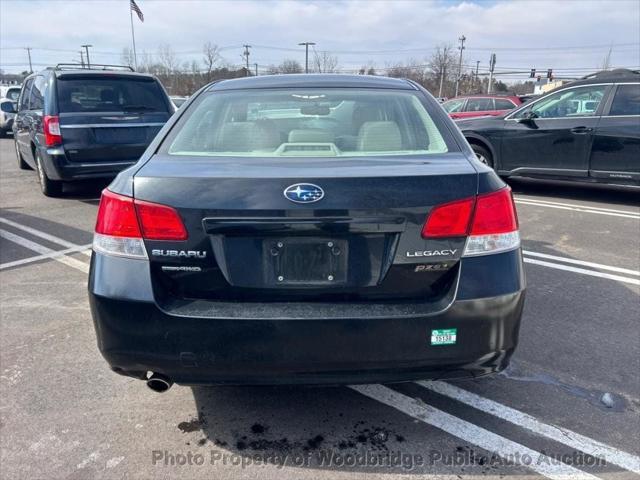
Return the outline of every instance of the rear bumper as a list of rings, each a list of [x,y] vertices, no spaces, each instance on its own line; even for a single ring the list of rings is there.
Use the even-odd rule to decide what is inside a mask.
[[[82,163],[69,161],[64,151],[61,147],[45,149],[43,147],[40,151],[46,173],[49,179],[65,181],[84,180],[102,178],[113,178],[121,171],[136,163],[137,160],[112,162],[108,158],[101,162]]]
[[[496,372],[506,367],[516,346],[524,301],[524,279],[520,251],[513,251],[498,255],[464,259],[457,290],[441,309],[434,312],[415,303],[402,308],[397,306],[365,304],[343,308],[344,315],[336,315],[339,305],[311,304],[305,315],[291,315],[287,304],[261,309],[260,305],[238,304],[234,315],[226,308],[217,309],[213,301],[207,308],[184,311],[163,309],[153,301],[152,287],[144,280],[150,277],[142,262],[119,259],[94,254],[91,264],[89,291],[91,309],[101,352],[115,372],[144,379],[147,371],[163,373],[179,384],[328,384],[386,382],[478,376]],[[457,328],[457,342],[453,345],[430,345],[431,330]],[[127,278],[126,289],[120,286]]]

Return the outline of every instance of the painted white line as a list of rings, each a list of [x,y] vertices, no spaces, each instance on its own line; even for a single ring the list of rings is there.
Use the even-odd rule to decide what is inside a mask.
[[[34,251],[41,254],[57,253],[56,251],[32,241],[23,237],[21,237],[5,230],[0,229],[0,237],[4,238],[17,244],[23,247]],[[76,259],[64,256],[53,257],[54,260],[81,271],[85,273],[89,273],[89,265]]]
[[[515,204],[520,204],[550,208],[560,209],[580,212],[585,213],[589,213],[605,215],[619,217],[636,219],[640,219],[640,215],[628,212],[629,213],[619,213],[603,211],[597,210],[574,206],[565,206],[553,204],[548,204],[536,202],[532,202],[519,200],[515,200]]]
[[[53,251],[50,253],[38,255],[31,257],[14,261],[4,263],[0,265],[0,270],[13,267],[27,264],[46,259],[51,259],[69,254],[76,253],[81,253],[86,254],[87,250],[90,256],[91,248],[91,244],[86,244],[88,245],[83,245],[58,251]]]
[[[590,262],[573,259],[531,251],[523,250],[523,254],[525,255],[554,260],[566,263],[580,265],[605,270],[636,276],[640,276],[640,271],[636,270],[628,269]]]
[[[432,391],[456,400],[528,430],[540,436],[546,437],[592,456],[603,457],[607,463],[611,463],[630,471],[640,474],[640,457],[625,452],[598,441],[564,428],[543,423],[530,415],[445,382],[418,381],[416,383]]]
[[[596,477],[566,464],[558,462],[543,454],[513,441],[426,404],[420,400],[412,398],[381,385],[358,385],[349,387],[366,396],[396,409],[416,419],[433,426],[465,441],[473,444],[491,453],[506,459],[522,458],[527,454],[533,461],[527,467],[548,478],[561,480],[574,479],[598,479]]]
[[[515,196],[515,200],[520,201],[524,201],[542,204],[553,205],[565,206],[570,207],[580,208],[597,211],[602,211],[616,213],[629,214],[633,215],[640,216],[640,208],[638,211],[617,209],[613,209],[600,207],[596,207],[588,205],[575,204],[560,202],[550,201],[536,198],[517,196]]]
[[[68,248],[73,248],[78,246],[78,245],[58,237],[36,229],[21,224],[5,218],[0,218],[0,222],[4,223],[46,240]],[[85,254],[85,252],[80,252]]]
[[[568,271],[596,277],[605,278],[635,285],[640,285],[640,279],[631,278],[605,273],[560,264],[524,257],[523,260],[524,262],[556,269]]]

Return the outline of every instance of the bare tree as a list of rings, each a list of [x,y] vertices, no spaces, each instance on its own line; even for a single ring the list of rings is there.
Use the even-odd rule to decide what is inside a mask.
[[[303,72],[303,68],[300,63],[295,60],[289,59],[285,59],[280,65],[276,66],[272,65],[268,67],[267,72],[269,74],[294,74]]]
[[[437,82],[438,86],[438,96],[440,97],[447,93],[449,89],[448,81],[455,74],[456,62],[454,46],[447,44],[437,45],[427,64],[427,67],[430,72],[433,81]]]
[[[133,67],[135,62],[134,63],[134,59],[133,50],[129,47],[124,47],[122,50],[120,60],[123,65],[127,65],[131,67]]]
[[[159,64],[166,74],[172,74],[178,69],[179,63],[175,54],[171,46],[167,44],[162,44],[158,49],[158,54]]]
[[[212,73],[216,65],[221,59],[220,51],[219,46],[208,41],[204,44],[203,49],[206,81],[211,81]]]
[[[334,73],[337,71],[338,63],[338,57],[330,54],[329,52],[325,51],[318,52],[314,50],[313,71],[317,73]]]

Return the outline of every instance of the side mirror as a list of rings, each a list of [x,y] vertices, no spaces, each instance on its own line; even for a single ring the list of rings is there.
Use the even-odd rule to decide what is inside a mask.
[[[17,111],[15,102],[11,101],[5,101],[1,103],[0,104],[0,109],[2,112],[9,113],[16,113],[16,110]]]
[[[539,116],[534,112],[530,110],[529,109],[521,118],[517,119],[517,122],[523,124],[530,126],[535,126],[535,119]]]

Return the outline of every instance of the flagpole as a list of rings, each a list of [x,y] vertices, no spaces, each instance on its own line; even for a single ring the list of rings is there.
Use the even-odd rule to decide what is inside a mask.
[[[138,68],[137,65],[137,58],[136,47],[134,30],[133,15],[133,11],[130,4],[129,8],[130,12],[131,29],[132,37],[133,48],[134,60],[134,65],[136,72]]]

